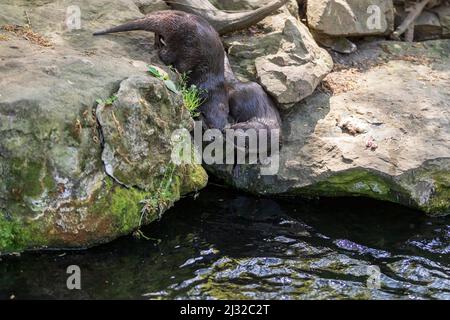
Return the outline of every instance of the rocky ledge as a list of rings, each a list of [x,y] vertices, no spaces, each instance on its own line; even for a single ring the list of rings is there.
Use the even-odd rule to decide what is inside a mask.
[[[207,167],[210,172],[236,188],[256,194],[296,197],[337,196],[362,196],[394,202],[420,209],[432,215],[448,214],[450,205],[450,40],[439,40],[412,44],[388,41],[372,42],[362,45],[358,53],[347,56],[335,55],[336,69],[325,78],[321,89],[283,114],[283,143],[280,153],[280,167],[277,175],[260,176],[260,167],[242,165],[239,176],[233,175],[232,166],[221,166]]]

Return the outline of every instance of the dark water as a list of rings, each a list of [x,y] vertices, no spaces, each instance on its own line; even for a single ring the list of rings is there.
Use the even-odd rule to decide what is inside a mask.
[[[23,254],[19,257],[3,257],[0,263],[0,298],[7,299],[13,294],[16,299],[37,298],[146,299],[221,298],[306,299],[450,299],[450,218],[428,218],[420,213],[389,204],[360,199],[348,199],[313,201],[275,201],[238,195],[221,189],[209,188],[196,199],[188,198],[181,201],[158,222],[144,229],[144,234],[157,240],[138,240],[131,237],[122,238],[112,243],[85,251],[34,253]],[[70,291],[66,288],[66,267],[73,264],[80,265],[82,289]],[[380,269],[379,275],[372,265]]]

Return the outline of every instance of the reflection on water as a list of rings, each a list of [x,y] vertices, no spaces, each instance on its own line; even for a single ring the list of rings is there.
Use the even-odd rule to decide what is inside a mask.
[[[84,298],[165,299],[204,298],[315,299],[405,299],[450,299],[450,218],[429,218],[420,213],[389,204],[360,199],[350,199],[311,201],[276,201],[233,194],[226,190],[210,188],[201,193],[197,199],[187,198],[181,201],[157,223],[143,229],[144,234],[156,240],[138,240],[127,236],[112,243],[85,251],[30,253],[17,257],[3,257],[0,263],[0,298],[7,299],[13,294],[18,298]],[[66,267],[73,264],[80,265],[82,274],[82,290],[69,291],[66,287]]]

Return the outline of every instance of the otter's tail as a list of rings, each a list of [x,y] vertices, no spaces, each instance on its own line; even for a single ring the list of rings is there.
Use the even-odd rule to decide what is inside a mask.
[[[111,33],[128,31],[139,30],[151,31],[155,32],[156,31],[151,20],[147,18],[143,18],[138,20],[132,21],[122,24],[118,26],[103,30],[97,31],[92,34],[95,36]]]
[[[101,35],[120,32],[139,30],[142,30],[151,32],[162,33],[163,30],[166,23],[164,23],[167,17],[167,14],[163,12],[154,13],[139,19],[125,23],[121,25],[110,28],[104,30],[100,30],[93,33],[93,35]]]

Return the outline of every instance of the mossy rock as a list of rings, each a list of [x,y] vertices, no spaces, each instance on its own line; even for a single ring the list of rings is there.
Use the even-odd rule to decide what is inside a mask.
[[[40,43],[1,29],[0,55],[9,59],[1,65],[0,128],[0,253],[43,248],[82,248],[105,242],[133,231],[142,224],[152,222],[183,195],[205,187],[207,176],[200,165],[177,166],[174,170],[170,163],[171,133],[174,128],[190,128],[192,120],[184,109],[179,96],[170,92],[156,79],[146,76],[147,64],[157,65],[166,71],[153,48],[153,34],[146,32],[138,32],[121,35],[93,37],[91,32],[109,25],[116,25],[143,16],[135,2],[131,1],[46,1],[20,1],[20,6],[14,0],[0,3],[0,24],[26,24],[24,10],[28,13],[33,32],[51,43],[51,47],[44,47]],[[124,126],[122,140],[110,133],[111,115],[104,113],[105,127],[101,127],[98,111],[97,99],[105,100],[115,94],[119,96],[117,116],[119,123],[131,125]],[[108,176],[104,159],[105,141],[110,142],[114,157],[120,157],[116,151],[129,158],[124,147],[133,152],[140,148],[139,158],[119,174],[120,169]],[[81,30],[71,30],[63,23],[68,6],[77,4],[82,12]],[[131,110],[145,118],[138,131],[133,131]],[[144,208],[144,203],[149,199],[157,205]],[[150,152],[144,153],[144,144]],[[171,176],[165,175],[169,168]],[[135,100],[130,99],[133,93]]]

